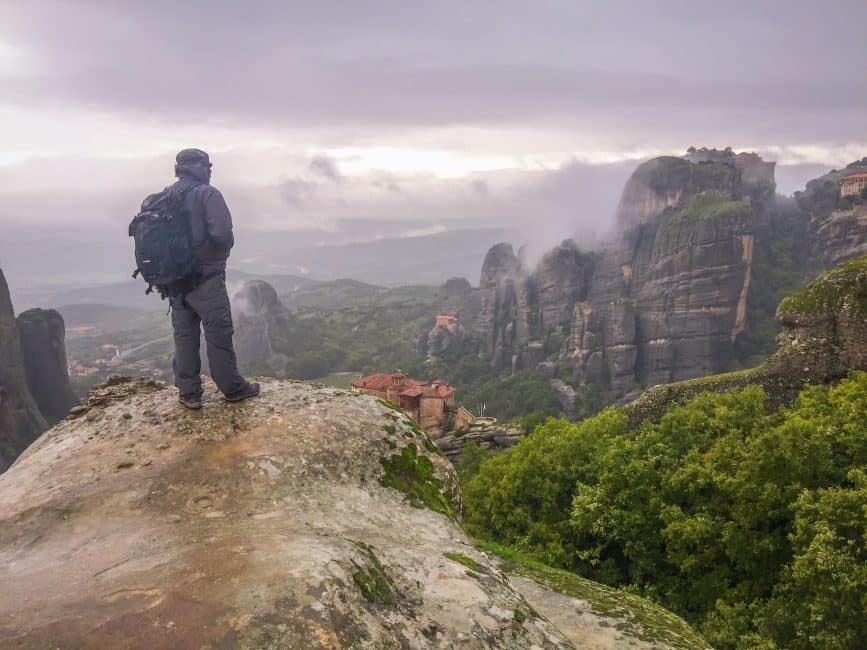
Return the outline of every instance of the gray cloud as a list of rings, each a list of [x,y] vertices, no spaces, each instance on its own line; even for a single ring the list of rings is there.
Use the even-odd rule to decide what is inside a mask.
[[[572,161],[553,168],[587,143],[586,149],[613,153],[683,151],[689,144],[791,151],[809,144],[820,152],[795,159],[800,165],[778,165],[779,188],[788,193],[826,171],[822,150],[867,142],[867,5],[861,0],[715,3],[611,1],[607,3],[543,2],[256,2],[254,7],[204,0],[0,2],[0,108],[88,117],[87,136],[141,133],[152,157],[159,148],[151,143],[215,133],[215,182],[228,198],[239,231],[272,228],[341,232],[348,240],[374,232],[423,231],[425,228],[505,226],[541,249],[572,235],[588,245],[608,224],[624,182],[638,161],[601,164]],[[171,156],[144,158],[102,150],[85,136],[77,156],[51,156],[51,135],[29,148],[29,135],[8,149],[35,150],[44,156],[0,166],[0,221],[7,237],[13,221],[17,232],[81,233],[87,228],[120,237],[143,196],[171,181]],[[410,148],[406,172],[360,166],[352,148]],[[449,159],[500,156],[517,162],[451,174]],[[424,169],[426,158],[414,152],[455,154],[438,168],[441,176]]]
[[[316,183],[297,177],[284,180],[279,187],[279,193],[282,200],[289,205],[296,208],[306,206],[312,198],[318,187]]]
[[[21,51],[28,75],[4,75],[0,96],[6,104],[74,105],[175,122],[265,123],[302,128],[345,126],[386,129],[414,126],[496,125],[553,126],[605,132],[620,145],[685,141],[838,142],[866,136],[862,117],[867,106],[867,85],[856,71],[867,66],[862,29],[867,20],[867,6],[860,0],[825,3],[818,23],[815,2],[760,3],[739,1],[718,6],[707,3],[554,3],[542,6],[516,2],[496,3],[258,3],[256,11],[208,2],[86,3],[59,0],[55,2],[7,4],[0,10],[0,36]]]
[[[329,157],[324,155],[316,155],[311,161],[308,168],[314,174],[335,182],[339,182],[342,178],[336,161]]]

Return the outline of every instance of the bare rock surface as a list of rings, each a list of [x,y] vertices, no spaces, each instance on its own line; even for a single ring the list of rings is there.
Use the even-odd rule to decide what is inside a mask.
[[[454,471],[428,438],[403,415],[372,398],[300,383],[263,380],[261,398],[236,404],[221,402],[213,385],[207,385],[203,410],[189,412],[177,403],[177,392],[154,382],[117,377],[93,390],[89,399],[27,449],[0,481],[0,648],[565,648],[574,646],[547,620],[536,614],[488,557],[473,548],[453,517],[458,492]]]
[[[759,385],[766,391],[770,408],[777,408],[790,402],[805,385],[829,383],[839,380],[853,370],[867,370],[867,255],[840,264],[781,301],[775,315],[783,330],[777,339],[779,346],[775,353],[755,368],[709,376],[671,384],[657,385],[645,391],[633,402],[625,406],[624,411],[634,426],[647,419],[658,420],[671,403],[681,403],[704,391],[724,392],[750,385]]]
[[[486,450],[503,450],[515,445],[524,437],[523,431],[518,428],[495,424],[486,426],[471,426],[467,432],[452,432],[436,439],[436,443],[452,463],[458,464],[465,448],[469,443],[473,443]]]
[[[589,602],[550,589],[529,578],[513,574],[510,578],[511,584],[524,595],[533,608],[542,615],[548,618],[581,650],[617,650],[631,648],[638,650],[660,647],[655,643],[641,640],[626,632],[622,632],[617,629],[618,621],[595,613]]]
[[[845,261],[867,254],[867,202],[859,197],[841,197],[840,182],[848,175],[867,172],[867,157],[847,165],[844,169],[836,170],[808,182],[804,191],[795,194],[798,204],[808,217],[808,237],[807,276],[811,279]]]
[[[30,391],[27,380],[27,373],[21,343],[10,294],[3,272],[0,269],[0,472],[3,472],[20,452],[47,428],[47,424]]]
[[[568,324],[576,301],[585,299],[589,289],[589,280],[592,274],[594,261],[592,256],[581,252],[573,240],[565,240],[558,246],[546,253],[540,261],[534,274],[535,282],[537,286],[539,319],[540,327],[544,330]]]
[[[51,422],[55,422],[65,416],[78,401],[71,387],[68,373],[65,340],[65,326],[63,318],[59,312],[53,309],[30,309],[19,314],[16,320],[19,332],[30,391],[36,401],[41,413]]]
[[[293,327],[293,319],[288,309],[281,303],[275,290],[270,284],[260,280],[252,280],[245,283],[241,289],[232,296],[232,308],[235,324],[234,344],[239,366],[242,372],[281,372],[287,358],[277,352],[276,347],[286,352],[290,332]]]
[[[500,369],[506,366],[515,351],[530,340],[531,303],[531,291],[529,274],[509,243],[499,243],[491,248],[486,255],[480,275],[479,288],[481,307],[475,329],[491,357],[492,368]]]
[[[773,165],[752,154],[703,149],[693,151],[684,158],[664,156],[640,164],[625,185],[618,208],[613,236],[594,253],[582,252],[569,240],[544,255],[534,272],[528,272],[508,244],[498,244],[487,252],[479,283],[484,307],[475,330],[497,369],[511,356],[521,360],[530,341],[545,342],[542,358],[557,353],[571,364],[575,383],[601,386],[616,397],[643,387],[720,372],[730,366],[734,341],[745,328],[752,270],[756,220],[764,215],[773,200]],[[517,363],[515,368],[533,367],[537,364]]]

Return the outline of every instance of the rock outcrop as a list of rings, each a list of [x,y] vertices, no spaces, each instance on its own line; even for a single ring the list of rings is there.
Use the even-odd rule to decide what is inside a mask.
[[[452,432],[436,439],[436,444],[453,464],[458,464],[465,448],[468,444],[473,443],[486,450],[501,450],[506,449],[518,443],[525,433],[519,429],[514,427],[499,425],[494,422],[490,424],[480,423],[471,425],[466,431]]]
[[[476,330],[490,355],[492,367],[499,369],[507,366],[515,352],[530,340],[531,324],[531,292],[529,274],[509,243],[500,243],[491,248],[486,255],[481,272],[479,286],[481,298],[481,310],[477,321]]]
[[[574,629],[572,642],[533,609],[488,556],[475,549],[455,521],[459,491],[453,469],[427,436],[405,416],[373,398],[295,382],[263,380],[260,399],[227,405],[209,382],[202,411],[189,412],[177,404],[176,392],[151,381],[117,377],[91,391],[88,401],[34,443],[0,479],[0,648],[74,647],[79,648],[583,648],[600,633],[638,645],[641,629],[624,634],[615,620],[593,625],[593,637]],[[592,604],[573,602],[576,617]]]
[[[447,350],[460,345],[464,339],[465,329],[460,321],[459,317],[451,317],[445,318],[438,316],[437,321],[430,331],[420,339],[418,345],[422,345],[429,360],[433,360],[445,354]]]
[[[55,422],[64,417],[78,401],[70,386],[65,344],[65,328],[64,321],[60,313],[52,309],[30,309],[18,315],[16,320],[20,337],[29,388],[41,412],[49,422]]]
[[[474,289],[468,280],[463,277],[451,277],[439,287],[437,294],[438,299],[446,304],[452,301],[460,301],[473,293]]]
[[[555,392],[556,398],[565,417],[569,419],[575,419],[577,414],[575,402],[576,398],[576,391],[572,386],[559,379],[552,379],[550,383]]]
[[[235,327],[234,344],[239,367],[242,372],[253,373],[281,374],[286,363],[290,333],[293,327],[293,318],[288,309],[281,303],[275,290],[270,284],[260,280],[247,281],[243,286],[232,298],[232,307]]]
[[[658,419],[672,402],[683,402],[705,390],[719,392],[750,385],[759,385],[766,391],[771,409],[789,403],[805,385],[837,381],[853,370],[867,370],[867,255],[841,264],[783,300],[777,309],[777,319],[784,330],[778,339],[780,346],[777,352],[756,368],[710,376],[678,383],[656,386],[646,391],[634,402],[626,406],[625,411],[635,425],[646,419]]]
[[[658,158],[640,166],[627,184],[617,217],[619,237],[602,252],[588,301],[573,318],[578,326],[573,341],[576,378],[606,385],[616,395],[635,388],[700,376],[725,369],[730,361],[732,344],[744,321],[753,242],[752,228],[753,208],[747,199],[738,168],[725,162],[694,163],[678,158]]]
[[[8,287],[2,270],[0,270],[0,472],[4,471],[24,448],[48,427],[46,422],[29,390],[26,370],[19,334]]]
[[[589,290],[594,261],[591,256],[583,254],[573,240],[566,240],[543,256],[533,275],[538,299],[539,326],[542,331],[548,331],[568,325],[575,303],[586,299]]]
[[[573,365],[575,382],[602,386],[616,396],[642,387],[720,372],[730,365],[734,340],[745,329],[754,242],[754,219],[773,199],[773,163],[766,163],[753,154],[735,154],[730,151],[703,150],[690,153],[695,160],[673,157],[656,158],[639,166],[626,184],[616,216],[615,237],[594,254],[583,253],[570,241],[547,253],[533,273],[528,275],[507,244],[500,244],[490,250],[483,266],[480,286],[486,303],[477,328],[495,367],[502,367],[502,359],[521,354],[530,340],[545,341],[545,355],[557,353]]]
[[[860,197],[841,197],[840,181],[848,175],[867,172],[867,158],[848,164],[843,170],[836,170],[808,182],[805,191],[796,193],[797,204],[808,215],[808,243],[807,276],[812,278],[844,261],[867,254],[867,201]]]

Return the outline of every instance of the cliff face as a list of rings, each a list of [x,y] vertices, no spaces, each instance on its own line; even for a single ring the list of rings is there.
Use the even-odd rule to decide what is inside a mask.
[[[589,290],[594,261],[591,256],[581,253],[574,241],[566,240],[559,246],[545,254],[539,263],[533,275],[538,299],[538,323],[541,330],[549,330],[568,325],[575,303],[585,299]]]
[[[854,173],[867,172],[867,158],[849,164],[844,170],[835,171],[808,182],[805,191],[796,193],[797,203],[808,216],[808,244],[807,275],[812,278],[844,261],[867,254],[867,201],[859,197],[841,197],[840,182],[844,177]]]
[[[841,264],[781,301],[776,316],[782,328],[777,351],[755,368],[653,387],[643,393],[639,399],[625,407],[625,411],[635,426],[645,419],[658,419],[671,402],[683,402],[706,390],[720,392],[757,384],[766,390],[770,407],[778,407],[791,401],[804,385],[835,382],[854,370],[867,370],[867,255]]]
[[[576,358],[577,375],[593,381],[606,383],[616,395],[635,388],[718,372],[730,363],[732,342],[744,324],[752,258],[754,211],[738,168],[725,162],[708,161],[697,163],[670,157],[655,159],[639,167],[628,182],[617,218],[621,234],[601,255],[600,270],[593,278],[589,309],[594,319],[584,318],[583,339],[589,330],[596,345],[587,356],[587,343],[579,347],[585,358]],[[632,198],[640,193],[645,198],[638,206]],[[601,361],[591,353],[599,351]]]
[[[65,345],[65,328],[62,316],[56,310],[32,309],[18,314],[17,322],[27,374],[28,386],[42,414],[50,421],[56,421],[64,417],[78,401],[70,386]]]
[[[2,270],[0,270],[0,472],[4,471],[22,450],[47,428],[47,424],[29,390],[26,369],[17,326],[7,284]]]
[[[509,364],[512,356],[518,349],[529,341],[531,329],[531,289],[529,275],[509,243],[500,243],[491,248],[484,259],[479,284],[481,300],[481,309],[477,322],[476,331],[491,356],[491,363],[494,368],[501,368]]]
[[[254,280],[246,283],[232,298],[232,305],[235,328],[234,343],[239,366],[242,372],[281,372],[285,363],[285,358],[278,356],[275,347],[285,353],[287,346],[282,339],[288,340],[288,334],[293,325],[293,319],[287,308],[282,305],[273,287],[264,281]]]
[[[754,218],[765,209],[773,194],[773,166],[749,155],[718,152],[720,159],[693,161],[672,157],[657,158],[639,166],[625,186],[617,214],[616,236],[592,256],[564,244],[547,254],[525,283],[530,286],[526,337],[496,336],[498,320],[492,309],[482,315],[478,329],[493,359],[499,360],[515,352],[530,339],[544,339],[560,328],[563,334],[560,354],[573,364],[576,381],[602,385],[618,396],[640,387],[719,372],[731,363],[733,341],[745,327],[754,240]],[[501,244],[490,251],[482,276],[483,288],[490,296],[519,294],[509,288],[516,283],[511,248]],[[503,267],[510,272],[490,272]]]
[[[781,302],[777,311],[777,318],[784,329],[780,337],[781,349],[772,360],[781,372],[809,375],[810,383],[820,383],[840,378],[852,370],[867,370],[867,255],[840,264]]]
[[[190,412],[177,405],[176,392],[153,382],[120,377],[92,390],[86,405],[45,434],[0,479],[0,647],[187,648],[498,648],[647,647],[641,629],[593,612],[588,602],[569,602],[584,623],[571,629],[572,642],[527,602],[488,556],[475,549],[454,519],[459,491],[453,469],[425,434],[404,416],[370,397],[293,382],[263,380],[260,399],[227,405],[208,384],[202,411]],[[628,603],[611,616],[630,616]]]
[[[680,211],[667,214],[660,223],[648,261],[638,273],[640,282],[635,291],[636,314],[635,337],[636,351],[636,379],[640,385],[653,385],[718,372],[729,364],[731,345],[744,324],[752,258],[752,211],[746,203],[700,195],[699,200],[690,201]],[[711,218],[707,212],[717,211]]]

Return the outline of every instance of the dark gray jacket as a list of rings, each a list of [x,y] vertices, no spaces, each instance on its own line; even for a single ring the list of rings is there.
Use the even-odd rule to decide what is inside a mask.
[[[191,217],[192,240],[198,258],[201,262],[204,277],[220,272],[225,272],[227,259],[234,244],[231,214],[221,192],[214,187],[187,176],[181,176],[173,187],[182,190],[195,186],[186,193],[185,203]]]

